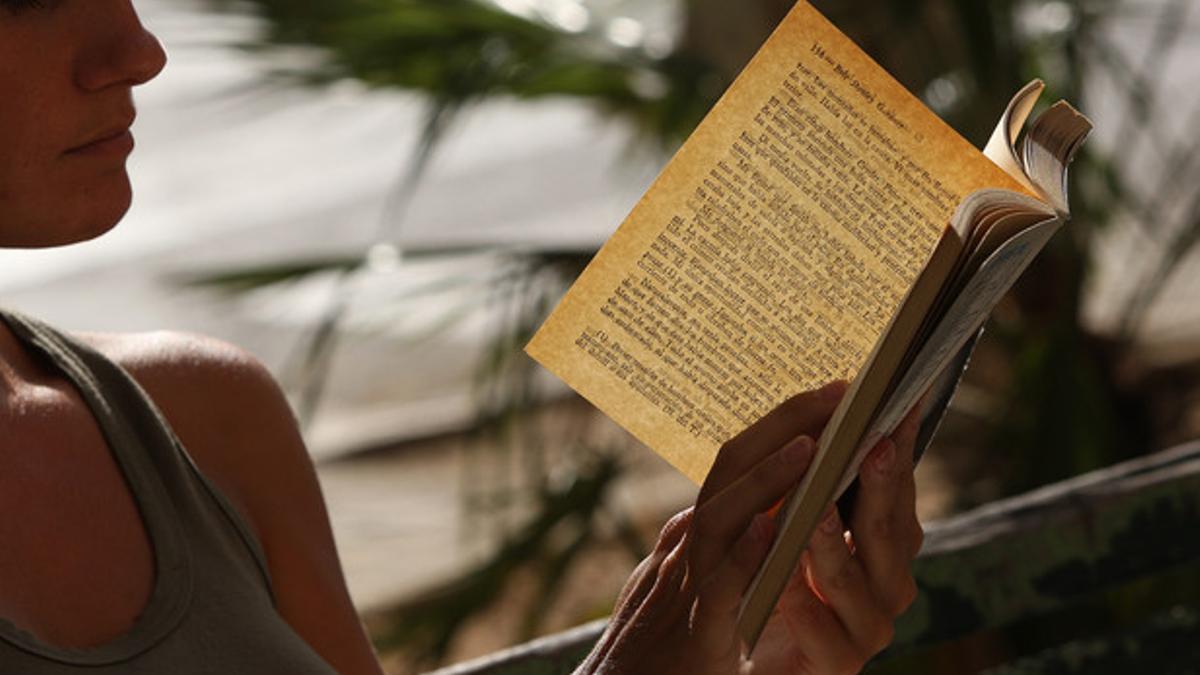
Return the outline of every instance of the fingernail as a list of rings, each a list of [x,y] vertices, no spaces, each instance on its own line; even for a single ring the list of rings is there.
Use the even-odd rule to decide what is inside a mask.
[[[823,398],[838,398],[843,394],[847,384],[842,380],[835,380],[826,384],[820,388],[819,392]]]
[[[884,439],[883,446],[875,458],[874,463],[874,467],[877,472],[884,474],[890,472],[894,464],[896,452],[895,444],[889,439]]]
[[[834,534],[842,531],[842,525],[836,507],[831,507],[820,524],[820,529],[827,534]]]
[[[806,436],[801,436],[788,444],[782,451],[782,457],[787,464],[795,466],[803,465],[807,464],[811,456],[813,448],[813,443],[812,439]]]

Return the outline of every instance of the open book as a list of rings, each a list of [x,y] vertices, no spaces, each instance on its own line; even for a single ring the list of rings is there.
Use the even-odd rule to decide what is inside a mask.
[[[960,137],[803,0],[793,9],[576,282],[527,347],[529,354],[696,482],[702,481],[722,444],[790,396],[842,377],[853,383],[821,436],[811,468],[782,511],[778,537],[744,600],[739,629],[752,648],[823,512],[852,482],[863,455],[928,392],[918,444],[927,443],[953,393],[975,340],[991,310],[1067,218],[1066,167],[1092,126],[1064,101],[1047,108],[1020,136],[1043,84],[1033,81],[1015,96],[982,154]]]

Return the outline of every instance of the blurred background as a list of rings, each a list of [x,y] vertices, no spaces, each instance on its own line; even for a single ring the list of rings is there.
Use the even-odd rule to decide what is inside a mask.
[[[693,500],[696,488],[538,370],[519,350],[542,318],[790,6],[787,0],[138,0],[137,5],[172,57],[166,73],[142,90],[134,160],[135,206],[119,229],[95,242],[50,252],[0,251],[0,294],[5,304],[71,329],[134,331],[166,328],[211,334],[247,347],[271,367],[289,392],[321,475],[350,588],[392,673],[421,672],[607,615],[621,584],[668,516]],[[945,425],[918,471],[921,515],[933,519],[1200,436],[1200,6],[1196,0],[864,0],[855,3],[815,2],[820,10],[969,140],[981,147],[1008,98],[1031,77],[1047,80],[1046,102],[1066,97],[1095,121],[1096,132],[1072,170],[1073,219],[995,313]]]

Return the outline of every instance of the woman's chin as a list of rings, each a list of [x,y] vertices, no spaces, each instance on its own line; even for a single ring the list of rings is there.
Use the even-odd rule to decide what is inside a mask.
[[[93,214],[86,220],[78,222],[74,227],[61,229],[57,232],[51,233],[55,236],[39,246],[43,248],[63,246],[85,242],[99,237],[114,229],[126,212],[128,207],[117,212],[106,214]]]
[[[124,214],[123,210],[121,213],[110,218],[83,223],[75,232],[68,233],[59,241],[49,244],[49,246],[64,246],[89,241],[105,234],[117,226]]]
[[[67,200],[33,210],[37,215],[24,218],[18,216],[9,220],[10,225],[0,226],[0,247],[15,248],[48,248],[69,245],[94,239],[112,230],[126,214],[132,202],[132,192],[127,179],[122,181],[112,181],[105,191],[79,195],[76,200]]]

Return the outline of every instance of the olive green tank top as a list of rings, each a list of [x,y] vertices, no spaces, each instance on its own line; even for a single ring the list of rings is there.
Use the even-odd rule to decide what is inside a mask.
[[[95,351],[37,321],[14,313],[0,311],[0,316],[32,353],[53,365],[76,386],[96,418],[140,512],[153,553],[156,574],[149,602],[129,631],[107,644],[87,649],[67,649],[46,644],[0,618],[0,673],[26,675],[100,674],[207,675],[336,675],[334,671],[297,635],[276,611],[265,560],[257,541],[235,511],[197,469],[152,401],[124,370]]]

